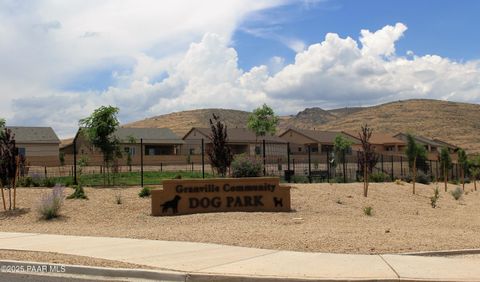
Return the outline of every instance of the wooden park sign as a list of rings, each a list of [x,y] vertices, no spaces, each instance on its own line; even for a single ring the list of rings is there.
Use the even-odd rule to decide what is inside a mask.
[[[280,186],[279,182],[279,178],[269,177],[260,177],[258,178],[227,178],[207,179],[185,180],[167,180],[163,181],[163,189],[155,189],[151,191],[152,205],[152,215],[157,216],[189,214],[197,213],[216,212],[242,211],[249,212],[281,212],[290,211],[291,207],[290,200],[290,187],[286,186]]]

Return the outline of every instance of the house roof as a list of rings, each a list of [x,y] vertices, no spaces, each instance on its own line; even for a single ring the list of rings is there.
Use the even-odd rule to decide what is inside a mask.
[[[433,139],[435,142],[440,144],[444,147],[455,149],[459,149],[460,147],[457,146],[438,139]]]
[[[376,131],[374,131],[371,136],[370,140],[369,140],[371,144],[380,145],[405,145],[406,143],[405,141],[398,138],[395,138],[392,134],[375,132]],[[349,131],[344,133],[347,134],[359,140],[360,140],[358,133],[353,132]]]
[[[289,131],[294,131],[302,135],[319,143],[333,143],[337,135],[342,135],[342,136],[347,138],[353,142],[355,144],[359,144],[359,140],[350,135],[340,131],[329,131],[311,130],[299,129],[295,128],[291,128],[280,134],[280,137],[284,135]]]
[[[228,142],[233,143],[254,143],[263,140],[267,142],[274,143],[287,143],[286,141],[276,136],[269,135],[257,137],[254,132],[246,128],[231,128],[227,127]],[[210,128],[202,128],[194,127],[184,136],[184,140],[191,132],[196,131],[202,134],[206,138],[210,138],[211,130]]]
[[[51,127],[34,127],[12,126],[7,126],[7,128],[11,130],[15,135],[15,139],[16,143],[27,143],[48,144],[60,144],[60,140],[54,131]]]
[[[428,138],[416,135],[412,135],[415,140],[416,141],[420,143],[429,145],[437,147],[441,147],[445,145],[443,145],[433,140],[429,139]],[[399,133],[393,136],[398,138],[400,136],[404,138],[406,138],[407,134],[403,133]]]
[[[184,144],[185,142],[176,135],[171,129],[167,128],[125,128],[121,127],[116,130],[115,135],[122,143],[128,143],[131,136],[132,137],[136,138],[136,142],[140,142],[140,139],[143,139],[143,143],[158,144]]]

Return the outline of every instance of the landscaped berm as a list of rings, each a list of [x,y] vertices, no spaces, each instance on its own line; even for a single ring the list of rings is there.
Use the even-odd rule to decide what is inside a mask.
[[[457,185],[450,185],[447,192],[439,185],[440,195],[436,208],[432,208],[430,197],[434,194],[435,184],[427,185],[417,184],[417,195],[412,195],[411,183],[371,183],[368,198],[363,197],[363,183],[347,184],[291,184],[292,212],[245,212],[213,213],[160,217],[151,216],[151,200],[147,197],[142,198],[138,196],[140,188],[84,188],[89,200],[72,199],[65,200],[60,212],[60,217],[49,220],[41,219],[37,209],[42,195],[51,193],[51,188],[19,188],[17,206],[21,210],[0,213],[0,230],[5,231],[137,238],[218,243],[232,245],[287,250],[344,253],[394,253],[434,250],[473,248],[480,246],[480,191],[474,193],[472,184],[465,185],[465,193],[456,201],[450,192],[456,189]],[[74,191],[68,187],[63,193],[70,194]]]

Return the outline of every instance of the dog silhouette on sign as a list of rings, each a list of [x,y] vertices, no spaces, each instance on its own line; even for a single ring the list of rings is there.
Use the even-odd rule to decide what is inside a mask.
[[[171,200],[167,201],[162,204],[161,205],[162,209],[162,213],[167,213],[170,208],[172,209],[173,214],[179,213],[178,212],[178,204],[181,198],[181,197],[177,195]]]

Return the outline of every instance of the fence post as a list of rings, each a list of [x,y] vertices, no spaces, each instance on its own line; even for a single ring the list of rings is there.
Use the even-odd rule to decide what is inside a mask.
[[[383,153],[381,156],[381,169],[383,175],[384,172],[384,162]]]
[[[288,141],[287,146],[287,163],[288,179],[287,178],[289,184],[291,181],[290,163],[290,144]]]
[[[201,142],[201,153],[202,169],[202,178],[205,178],[205,173],[204,166],[205,168],[204,158],[204,140],[202,137]]]
[[[435,162],[436,166],[436,182],[438,182],[439,174],[439,169],[438,165],[439,161],[438,160]]]
[[[144,185],[144,159],[143,161],[144,156],[143,139],[143,138],[140,139],[141,151],[141,187],[145,186]]]
[[[391,159],[391,180],[394,181],[394,157],[392,154]]]
[[[430,168],[429,168],[431,176],[431,180],[433,181],[433,169],[432,160],[429,160],[429,164]]]
[[[346,176],[346,157],[345,150],[346,149],[342,150],[343,156],[343,169],[344,183],[347,183]]]
[[[327,182],[330,182],[330,176],[331,172],[330,169],[330,154],[328,149],[326,152],[326,157],[327,173]]]
[[[403,173],[403,158],[404,157],[400,156],[400,160],[401,174],[402,178],[404,174]]]
[[[308,147],[308,173],[309,183],[312,183],[311,172],[311,148],[309,144]]]
[[[73,172],[74,178],[73,183],[74,185],[78,185],[77,178],[77,157],[76,140],[76,135],[73,141],[73,160],[74,164],[73,165]]]
[[[263,158],[263,175],[266,176],[266,143],[264,138],[263,140],[263,148],[262,152]]]
[[[47,168],[48,167],[44,166],[44,174],[46,179],[48,176],[47,172]]]

